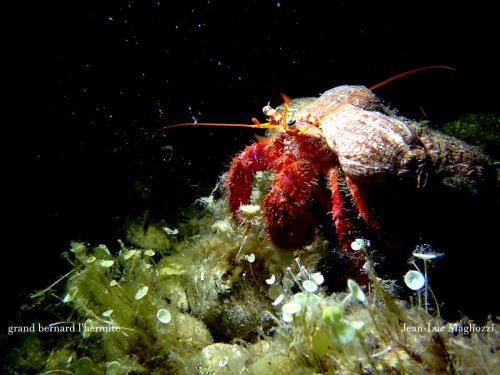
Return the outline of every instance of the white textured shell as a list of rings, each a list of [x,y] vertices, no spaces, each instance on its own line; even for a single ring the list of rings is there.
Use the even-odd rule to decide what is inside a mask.
[[[344,172],[351,177],[365,177],[383,175],[394,175],[409,172],[421,161],[425,160],[425,152],[417,144],[418,139],[413,132],[401,121],[378,112],[368,111],[350,105],[346,105],[338,110],[326,116],[322,121],[320,127],[327,142],[331,149],[337,154],[339,162]]]
[[[339,86],[328,91],[298,114],[298,119],[307,119],[312,115],[319,120],[319,126],[328,145],[335,154],[344,173],[351,177],[359,179],[373,178],[402,175],[412,172],[417,176],[426,158],[425,150],[413,130],[400,120],[382,113],[380,102],[368,89],[362,86]]]

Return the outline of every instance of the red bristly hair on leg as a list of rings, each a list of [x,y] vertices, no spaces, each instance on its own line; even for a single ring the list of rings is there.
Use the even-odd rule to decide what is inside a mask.
[[[247,147],[243,153],[234,158],[227,175],[227,182],[229,206],[231,211],[236,219],[239,219],[238,212],[240,205],[249,203],[252,190],[253,179],[256,172],[264,170],[268,168],[269,157],[265,150],[266,144],[258,143]]]
[[[338,168],[332,168],[329,177],[329,184],[332,190],[332,214],[341,249],[350,257],[351,267],[356,272],[358,281],[362,284],[367,285],[369,282],[367,275],[363,272],[359,272],[362,268],[365,262],[364,256],[362,253],[358,253],[351,249],[351,245],[354,239],[353,237],[354,225],[352,224],[348,210],[345,205],[345,200],[339,184],[339,176],[341,173]]]
[[[369,206],[361,190],[355,182],[349,177],[345,175],[345,181],[354,201],[355,206],[361,217],[367,225],[371,230],[376,231],[379,229],[380,225],[370,212]]]
[[[313,213],[311,204],[314,200],[313,195],[313,189],[310,188],[309,184],[319,173],[318,169],[304,162],[295,159],[286,164],[283,170],[279,171],[274,179],[272,188],[265,198],[263,203],[266,220],[266,230],[272,242],[279,247],[283,249],[296,249],[309,244],[313,241],[318,222]]]

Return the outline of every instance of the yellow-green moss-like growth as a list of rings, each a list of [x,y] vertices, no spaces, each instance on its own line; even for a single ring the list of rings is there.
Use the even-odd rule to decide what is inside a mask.
[[[259,203],[270,177],[259,173],[250,206],[244,208],[245,223],[237,225],[232,221],[224,200],[212,196],[199,200],[204,207],[175,228],[158,227],[149,231],[138,225],[127,226],[127,237],[130,243],[147,247],[159,243],[148,237],[163,238],[161,248],[145,248],[122,245],[120,250],[112,254],[104,244],[94,247],[74,242],[68,257],[74,269],[66,276],[64,290],[57,291],[60,283],[34,295],[38,298],[49,290],[60,296],[59,300],[47,298],[43,305],[57,304],[61,308],[52,322],[56,326],[76,324],[79,332],[60,334],[48,344],[43,333],[30,337],[23,348],[17,348],[7,373],[24,373],[37,371],[43,374],[311,374],[360,374],[373,373],[416,374],[457,373],[494,374],[499,365],[498,327],[493,321],[483,325],[492,331],[462,333],[472,322],[464,321],[454,327],[431,314],[427,303],[421,308],[398,299],[391,291],[394,282],[378,279],[367,258],[367,270],[371,283],[369,293],[350,279],[345,292],[326,294],[324,277],[318,270],[318,263],[327,252],[327,242],[320,237],[311,245],[295,253],[282,253],[266,241]]]
[[[480,147],[490,155],[493,159],[500,160],[500,117],[490,114],[468,114],[456,120],[445,123],[441,129],[444,133],[465,141],[470,144]]]

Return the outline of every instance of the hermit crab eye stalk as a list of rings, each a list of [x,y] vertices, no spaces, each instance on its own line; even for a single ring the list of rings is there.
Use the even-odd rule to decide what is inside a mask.
[[[262,110],[263,114],[267,116],[268,116],[268,115],[272,110],[273,112],[273,108],[268,104],[269,105],[264,106]]]
[[[286,132],[290,134],[298,134],[299,132],[299,130],[296,125],[296,119],[292,118],[288,118],[290,119],[286,119],[286,124],[284,121],[283,124],[283,128],[285,131]]]
[[[268,104],[269,105],[264,106],[263,109],[263,113],[266,117],[266,120],[272,125],[279,125],[283,117],[279,112]]]

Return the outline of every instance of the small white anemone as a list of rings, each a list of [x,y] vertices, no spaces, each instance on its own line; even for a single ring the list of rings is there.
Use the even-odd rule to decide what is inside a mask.
[[[284,295],[282,294],[281,294],[273,301],[272,305],[274,306],[278,306],[284,299]]]
[[[311,275],[311,280],[315,282],[318,286],[323,284],[324,282],[324,277],[320,272],[316,272],[312,274]]]
[[[286,313],[292,315],[297,313],[301,311],[302,307],[302,305],[296,302],[292,301],[287,303],[282,307],[283,314],[284,313]]]
[[[169,310],[162,308],[163,309],[159,309],[157,313],[157,318],[160,323],[164,324],[168,324],[171,320],[171,314]]]
[[[352,296],[357,300],[362,303],[366,303],[366,297],[360,286],[353,280],[352,279],[348,279],[347,284],[348,284],[348,288]]]
[[[439,257],[441,257],[445,254],[441,253],[431,252],[426,253],[416,252],[411,253],[417,258],[421,259],[425,261],[429,261]]]
[[[105,311],[101,314],[103,317],[109,318],[112,314],[114,310],[113,309],[110,309]]]
[[[265,280],[266,284],[271,285],[273,285],[275,282],[276,278],[274,274],[272,274],[270,278]]]
[[[359,238],[357,239],[355,239],[351,244],[351,249],[355,251],[359,251],[363,249],[367,248],[370,246],[370,242],[371,241]]]
[[[137,291],[135,295],[135,300],[139,300],[143,298],[143,297],[147,295],[149,289],[148,286],[141,286]]]
[[[302,284],[303,287],[305,291],[313,293],[317,291],[318,290],[318,286],[314,281],[310,280],[305,280]]]
[[[114,260],[100,260],[99,265],[104,268],[109,268],[114,264]]]
[[[404,279],[405,283],[407,286],[409,288],[416,291],[421,289],[424,287],[425,283],[425,278],[423,274],[421,272],[413,270],[410,270],[405,274]]]
[[[256,262],[255,261],[256,258],[254,253],[252,253],[248,255],[245,255],[245,260],[246,260],[250,263]]]
[[[292,321],[293,319],[293,315],[298,313],[301,311],[302,307],[299,303],[293,301],[285,304],[282,308],[282,320],[288,323]]]

